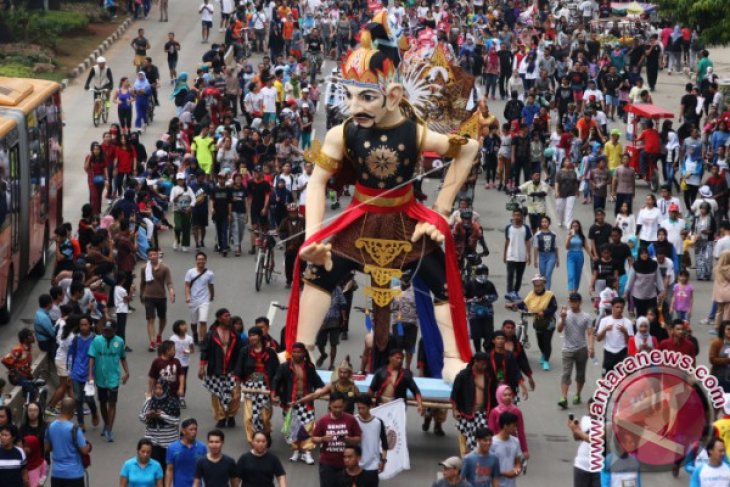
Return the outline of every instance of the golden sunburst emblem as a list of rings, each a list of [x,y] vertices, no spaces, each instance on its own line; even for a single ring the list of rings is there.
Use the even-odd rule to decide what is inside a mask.
[[[398,156],[396,152],[389,147],[381,145],[369,153],[366,163],[370,173],[380,179],[386,179],[396,174],[398,163]]]

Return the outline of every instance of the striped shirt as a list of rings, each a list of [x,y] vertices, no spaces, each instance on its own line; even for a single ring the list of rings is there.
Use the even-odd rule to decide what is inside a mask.
[[[22,476],[22,471],[27,469],[27,460],[24,451],[13,445],[10,449],[0,448],[0,475],[3,487],[24,487]]]

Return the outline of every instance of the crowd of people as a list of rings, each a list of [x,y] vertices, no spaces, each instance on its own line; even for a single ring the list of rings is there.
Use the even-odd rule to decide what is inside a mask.
[[[285,413],[283,434],[292,449],[290,461],[314,465],[317,446],[321,487],[377,486],[391,447],[383,422],[371,413],[372,406],[412,398],[426,430],[443,437],[446,409],[425,407],[411,365],[424,377],[432,375],[418,336],[418,313],[409,273],[392,283],[402,292],[392,305],[392,330],[386,364],[373,370],[368,357],[373,338],[366,339],[360,367],[336,359],[339,342],[347,339],[356,280],[353,273],[332,293],[332,303],[317,338],[318,358],[313,362],[305,345],[294,342],[290,358],[280,362],[286,336],[272,338],[268,318],[237,316],[221,306],[208,326],[216,289],[216,273],[208,267],[208,247],[223,257],[257,253],[274,233],[283,242],[286,288],[294,282],[294,262],[304,239],[304,204],[313,162],[304,158],[312,143],[315,119],[338,117],[335,83],[322,80],[323,59],[337,60],[358,41],[358,33],[374,12],[365,3],[271,2],[267,5],[204,0],[199,9],[203,43],[208,43],[217,11],[224,40],[207,48],[194,74],[177,70],[181,45],[171,31],[165,46],[171,91],[168,101],[161,95],[162,75],[148,54],[152,47],[141,28],[131,43],[135,75],[115,81],[105,59],[98,58],[86,81],[86,89],[106,90],[119,115],[84,157],[90,198],[75,229],[68,222],[55,230],[56,256],[52,287],[40,298],[33,329],[21,329],[17,344],[3,360],[11,384],[33,394],[33,345],[47,354],[59,383],[45,409],[31,401],[22,420],[14,424],[9,408],[0,406],[0,447],[5,486],[39,486],[50,476],[52,486],[82,487],[90,453],[86,417],[113,443],[118,396],[129,376],[126,324],[138,296],[144,308],[151,359],[144,402],[138,414],[145,431],[134,456],[120,467],[121,486],[266,486],[294,484],[271,447],[275,406]],[[631,354],[659,349],[699,355],[693,281],[713,280],[712,311],[700,322],[713,325],[709,359],[721,387],[730,394],[730,222],[727,215],[730,196],[730,112],[723,112],[717,76],[697,31],[673,23],[640,21],[630,27],[634,39],[626,45],[617,24],[604,37],[590,21],[610,17],[610,2],[537,2],[400,3],[388,7],[395,28],[414,35],[429,27],[454,62],[477,79],[480,157],[449,218],[464,283],[474,357],[453,383],[451,398],[460,455],[445,458],[437,487],[517,486],[531,456],[520,403],[536,385],[517,320],[506,320],[495,330],[495,305],[501,293],[510,310],[532,314],[542,370],[551,370],[553,332],[562,333],[560,389],[555,391],[559,411],[583,404],[588,360],[596,359],[596,341],[603,342],[603,375]],[[678,125],[639,120],[641,156],[635,162],[622,140],[627,103],[650,103],[660,69],[679,75],[685,66],[692,77],[680,99]],[[566,425],[579,446],[574,465],[575,487],[640,483],[641,470],[623,440],[608,456],[602,474],[589,472],[589,414]],[[730,439],[730,406],[723,417],[687,453],[692,486],[730,485],[724,446]],[[498,190],[523,197],[506,220],[501,258],[507,274],[506,288],[492,282],[482,258],[490,254],[474,199],[495,197]],[[194,262],[181,284],[190,315],[167,326],[168,305],[176,302],[176,283],[162,257],[160,233],[173,231],[172,252],[193,252]],[[199,383],[210,393],[215,427],[198,441],[198,421],[184,417],[186,391]],[[249,451],[235,460],[222,452],[228,428],[234,427],[240,408]],[[638,180],[653,164],[663,177],[658,197],[651,192],[636,209]],[[569,295],[565,306],[551,289],[555,271],[564,265]],[[596,218],[587,230],[574,214],[576,200],[591,206]],[[166,124],[153,122],[154,105],[174,104],[176,115]],[[361,394],[353,379],[355,373],[373,373],[368,390]],[[333,188],[327,192],[333,211],[349,192]],[[147,18],[150,4],[130,2],[129,11]],[[327,395],[327,413],[317,417],[313,400]],[[537,272],[523,298],[524,273],[532,264]],[[489,110],[497,95],[507,102],[501,116]],[[153,146],[142,143],[143,131],[160,133]],[[317,372],[328,361],[332,381],[324,383]],[[547,209],[551,198],[557,208],[556,231]],[[160,1],[160,22],[167,20],[167,1]],[[187,374],[198,358],[197,377]],[[215,233],[205,240],[211,220]]]

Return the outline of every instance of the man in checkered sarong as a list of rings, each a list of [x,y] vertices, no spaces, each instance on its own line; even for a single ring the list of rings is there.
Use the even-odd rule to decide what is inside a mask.
[[[242,385],[243,395],[243,423],[247,440],[251,445],[255,432],[264,432],[270,441],[272,408],[269,392],[260,393],[248,392],[252,390],[270,390],[275,375],[279,365],[278,358],[273,348],[265,346],[263,332],[260,327],[254,326],[248,331],[248,344],[241,349],[234,375],[239,378]]]
[[[293,452],[289,460],[293,462],[302,461],[309,465],[315,464],[310,452],[316,447],[311,438],[311,433],[315,424],[314,402],[301,403],[301,398],[313,392],[324,385],[315,368],[303,343],[297,342],[292,345],[291,358],[280,365],[276,373],[271,389],[271,398],[274,403],[279,403],[285,413],[292,407],[298,425],[295,432],[289,435],[289,442]]]
[[[492,400],[496,383],[493,370],[489,365],[489,355],[483,351],[474,355],[469,365],[456,376],[452,389],[451,398],[456,425],[459,435],[459,446],[462,457],[476,448],[476,429],[487,427],[488,416],[492,406]]]
[[[231,315],[227,309],[221,308],[216,313],[216,320],[209,330],[200,348],[200,363],[198,375],[203,382],[203,386],[211,393],[211,401],[216,428],[231,427],[235,426],[235,416],[240,406],[240,390],[237,386],[237,378],[234,374],[236,363],[240,353],[241,341],[231,326]]]

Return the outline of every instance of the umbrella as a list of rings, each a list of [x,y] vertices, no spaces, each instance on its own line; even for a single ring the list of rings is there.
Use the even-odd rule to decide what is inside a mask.
[[[638,3],[634,1],[629,4],[626,8],[627,14],[632,15],[640,15],[644,13],[645,9]]]

